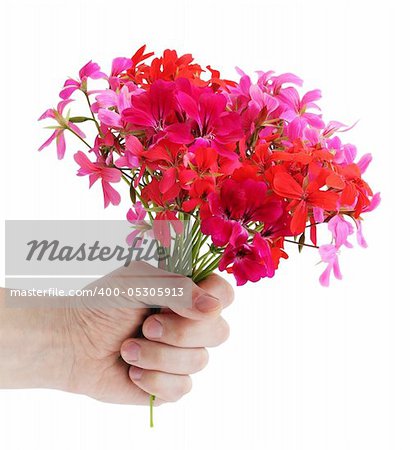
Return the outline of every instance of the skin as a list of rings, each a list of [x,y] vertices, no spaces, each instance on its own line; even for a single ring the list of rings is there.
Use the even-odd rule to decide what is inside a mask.
[[[222,344],[229,336],[229,326],[221,316],[221,311],[233,301],[233,288],[222,278],[214,274],[197,285],[191,282],[191,299],[183,303],[169,297],[156,298],[154,302],[162,307],[161,312],[148,317],[149,310],[141,298],[123,296],[104,306],[92,304],[89,298],[79,297],[58,298],[59,307],[10,307],[5,304],[6,290],[0,289],[0,388],[51,388],[89,396],[101,401],[114,403],[148,405],[150,393],[156,396],[155,405],[177,400],[190,391],[192,384],[190,375],[203,369],[209,360],[206,348]],[[140,262],[104,277],[91,287],[117,287],[121,278],[122,287],[146,286],[152,275],[162,275],[162,271]],[[144,337],[136,338],[137,330],[141,325]]]

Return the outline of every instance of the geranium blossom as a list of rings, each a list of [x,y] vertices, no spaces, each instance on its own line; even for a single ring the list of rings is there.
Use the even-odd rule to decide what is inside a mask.
[[[273,277],[275,270],[271,252],[268,243],[257,233],[249,244],[245,235],[238,235],[234,245],[230,244],[226,247],[219,264],[219,270],[226,270],[230,273],[233,273],[236,278],[238,285],[242,285],[249,281],[256,282],[265,277]]]
[[[89,176],[90,181],[89,188],[100,178],[104,196],[104,207],[107,207],[110,203],[117,206],[120,202],[120,195],[110,184],[119,182],[121,178],[121,174],[117,169],[113,168],[107,167],[104,161],[97,161],[93,164],[84,153],[79,151],[74,156],[75,161],[79,164],[80,168],[77,173],[80,176]]]
[[[129,245],[138,245],[138,238],[150,230],[159,244],[175,252],[175,245],[188,245],[184,252],[192,257],[190,270],[194,281],[200,281],[217,268],[232,273],[239,285],[273,276],[294,245],[300,250],[306,247],[317,247],[322,261],[326,266],[320,278],[321,285],[328,286],[332,272],[340,280],[338,253],[352,247],[356,240],[361,247],[367,246],[362,227],[365,214],[374,210],[380,203],[380,194],[373,191],[364,176],[372,159],[370,152],[359,158],[356,146],[343,140],[343,133],[352,129],[337,120],[324,123],[318,101],[322,97],[319,89],[301,92],[302,80],[292,73],[276,74],[272,71],[258,71],[254,77],[238,69],[238,81],[222,78],[220,70],[200,66],[190,54],[179,55],[175,50],[166,50],[157,57],[143,46],[130,57],[115,57],[106,75],[97,63],[90,61],[79,70],[77,77],[66,79],[60,94],[61,101],[56,108],[48,109],[39,119],[51,119],[53,132],[39,150],[56,140],[58,159],[63,158],[66,149],[65,132],[69,132],[87,147],[88,155],[79,151],[73,156],[79,165],[78,176],[89,176],[91,187],[97,180],[101,181],[105,207],[120,204],[120,194],[112,187],[122,179],[127,182],[131,205],[126,217],[133,228],[127,239]],[[79,89],[82,93],[81,99],[91,111],[84,116],[64,112],[69,103],[78,104],[70,98]],[[84,121],[96,132],[89,143],[82,129]],[[329,236],[317,232],[322,225]]]
[[[84,139],[87,136],[76,125],[63,116],[63,112],[65,108],[72,100],[64,100],[59,102],[56,109],[48,109],[42,114],[38,120],[43,120],[49,118],[55,120],[57,123],[52,134],[38,149],[40,151],[47,147],[55,140],[56,140],[57,153],[58,159],[63,159],[66,149],[66,143],[64,133],[66,129],[77,134],[77,136]]]
[[[77,80],[70,78],[65,81],[64,87],[60,92],[59,96],[64,100],[69,99],[74,92],[81,89],[86,91],[87,87],[87,78],[95,79],[106,78],[106,75],[100,70],[100,66],[96,63],[90,61],[82,67],[79,71],[79,79]]]
[[[322,261],[327,264],[327,266],[324,271],[319,278],[321,285],[326,287],[329,286],[330,280],[330,276],[333,270],[334,276],[338,279],[342,279],[342,276],[340,270],[338,258],[338,250],[335,245],[328,244],[320,246],[319,250]]]

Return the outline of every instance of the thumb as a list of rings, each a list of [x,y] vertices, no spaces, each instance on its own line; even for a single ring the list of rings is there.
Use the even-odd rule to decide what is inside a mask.
[[[222,277],[217,274],[213,273],[199,283],[198,284],[199,287],[220,300],[223,304],[223,308],[225,308],[233,302],[234,298],[234,290],[232,286]]]
[[[99,280],[99,284],[115,286],[122,295],[126,303],[121,306],[133,308],[142,308],[153,307],[168,308],[180,316],[192,319],[203,319],[218,316],[223,308],[228,305],[228,300],[224,298],[229,291],[224,280],[218,276],[212,276],[205,280],[197,286],[190,278],[159,269],[139,260],[127,266],[118,269]],[[228,298],[234,297],[231,293]]]

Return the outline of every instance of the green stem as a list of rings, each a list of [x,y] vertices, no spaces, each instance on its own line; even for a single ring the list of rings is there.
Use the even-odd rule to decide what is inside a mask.
[[[92,109],[91,103],[87,92],[83,91],[86,97],[89,108],[94,122],[98,132],[99,136],[102,136],[101,130],[100,129],[99,124],[95,117],[95,115]]]
[[[153,428],[154,426],[153,412],[154,408],[155,395],[150,394],[150,427]]]
[[[68,126],[66,126],[66,129],[70,131],[78,138],[90,149],[92,148],[80,135]]]
[[[196,283],[198,283],[206,278],[218,267],[220,260],[220,255],[218,255],[216,259],[212,261],[209,265],[199,272],[195,273],[192,279]]]
[[[193,274],[193,279],[195,282],[198,281],[199,276],[204,274],[205,271],[209,269],[211,265],[220,260],[220,254],[216,256],[215,254],[211,254],[211,255],[207,254],[207,256],[202,262],[196,269]]]
[[[284,240],[285,242],[292,243],[297,245],[309,247],[313,248],[317,248],[318,250],[319,246],[308,244],[300,243],[296,241],[285,239]]]

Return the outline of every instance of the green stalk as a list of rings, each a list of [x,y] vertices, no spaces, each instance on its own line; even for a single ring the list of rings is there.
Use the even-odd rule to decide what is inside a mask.
[[[150,427],[152,428],[154,427],[153,410],[154,409],[153,406],[154,406],[153,404],[155,400],[156,396],[151,394],[150,397]]]
[[[218,255],[218,257],[199,273],[197,273],[193,278],[194,283],[198,283],[206,278],[211,274],[212,274],[217,267],[218,267],[220,260],[220,255]]]
[[[86,97],[87,102],[94,122],[98,132],[98,133],[101,138],[102,134],[99,125],[98,121],[96,119],[94,112],[93,112],[89,96],[87,92],[85,91],[83,91]]]
[[[79,138],[89,149],[93,148],[88,144],[88,142],[83,139],[78,133],[73,130],[68,126],[66,126],[66,129],[73,133],[77,138]]]

